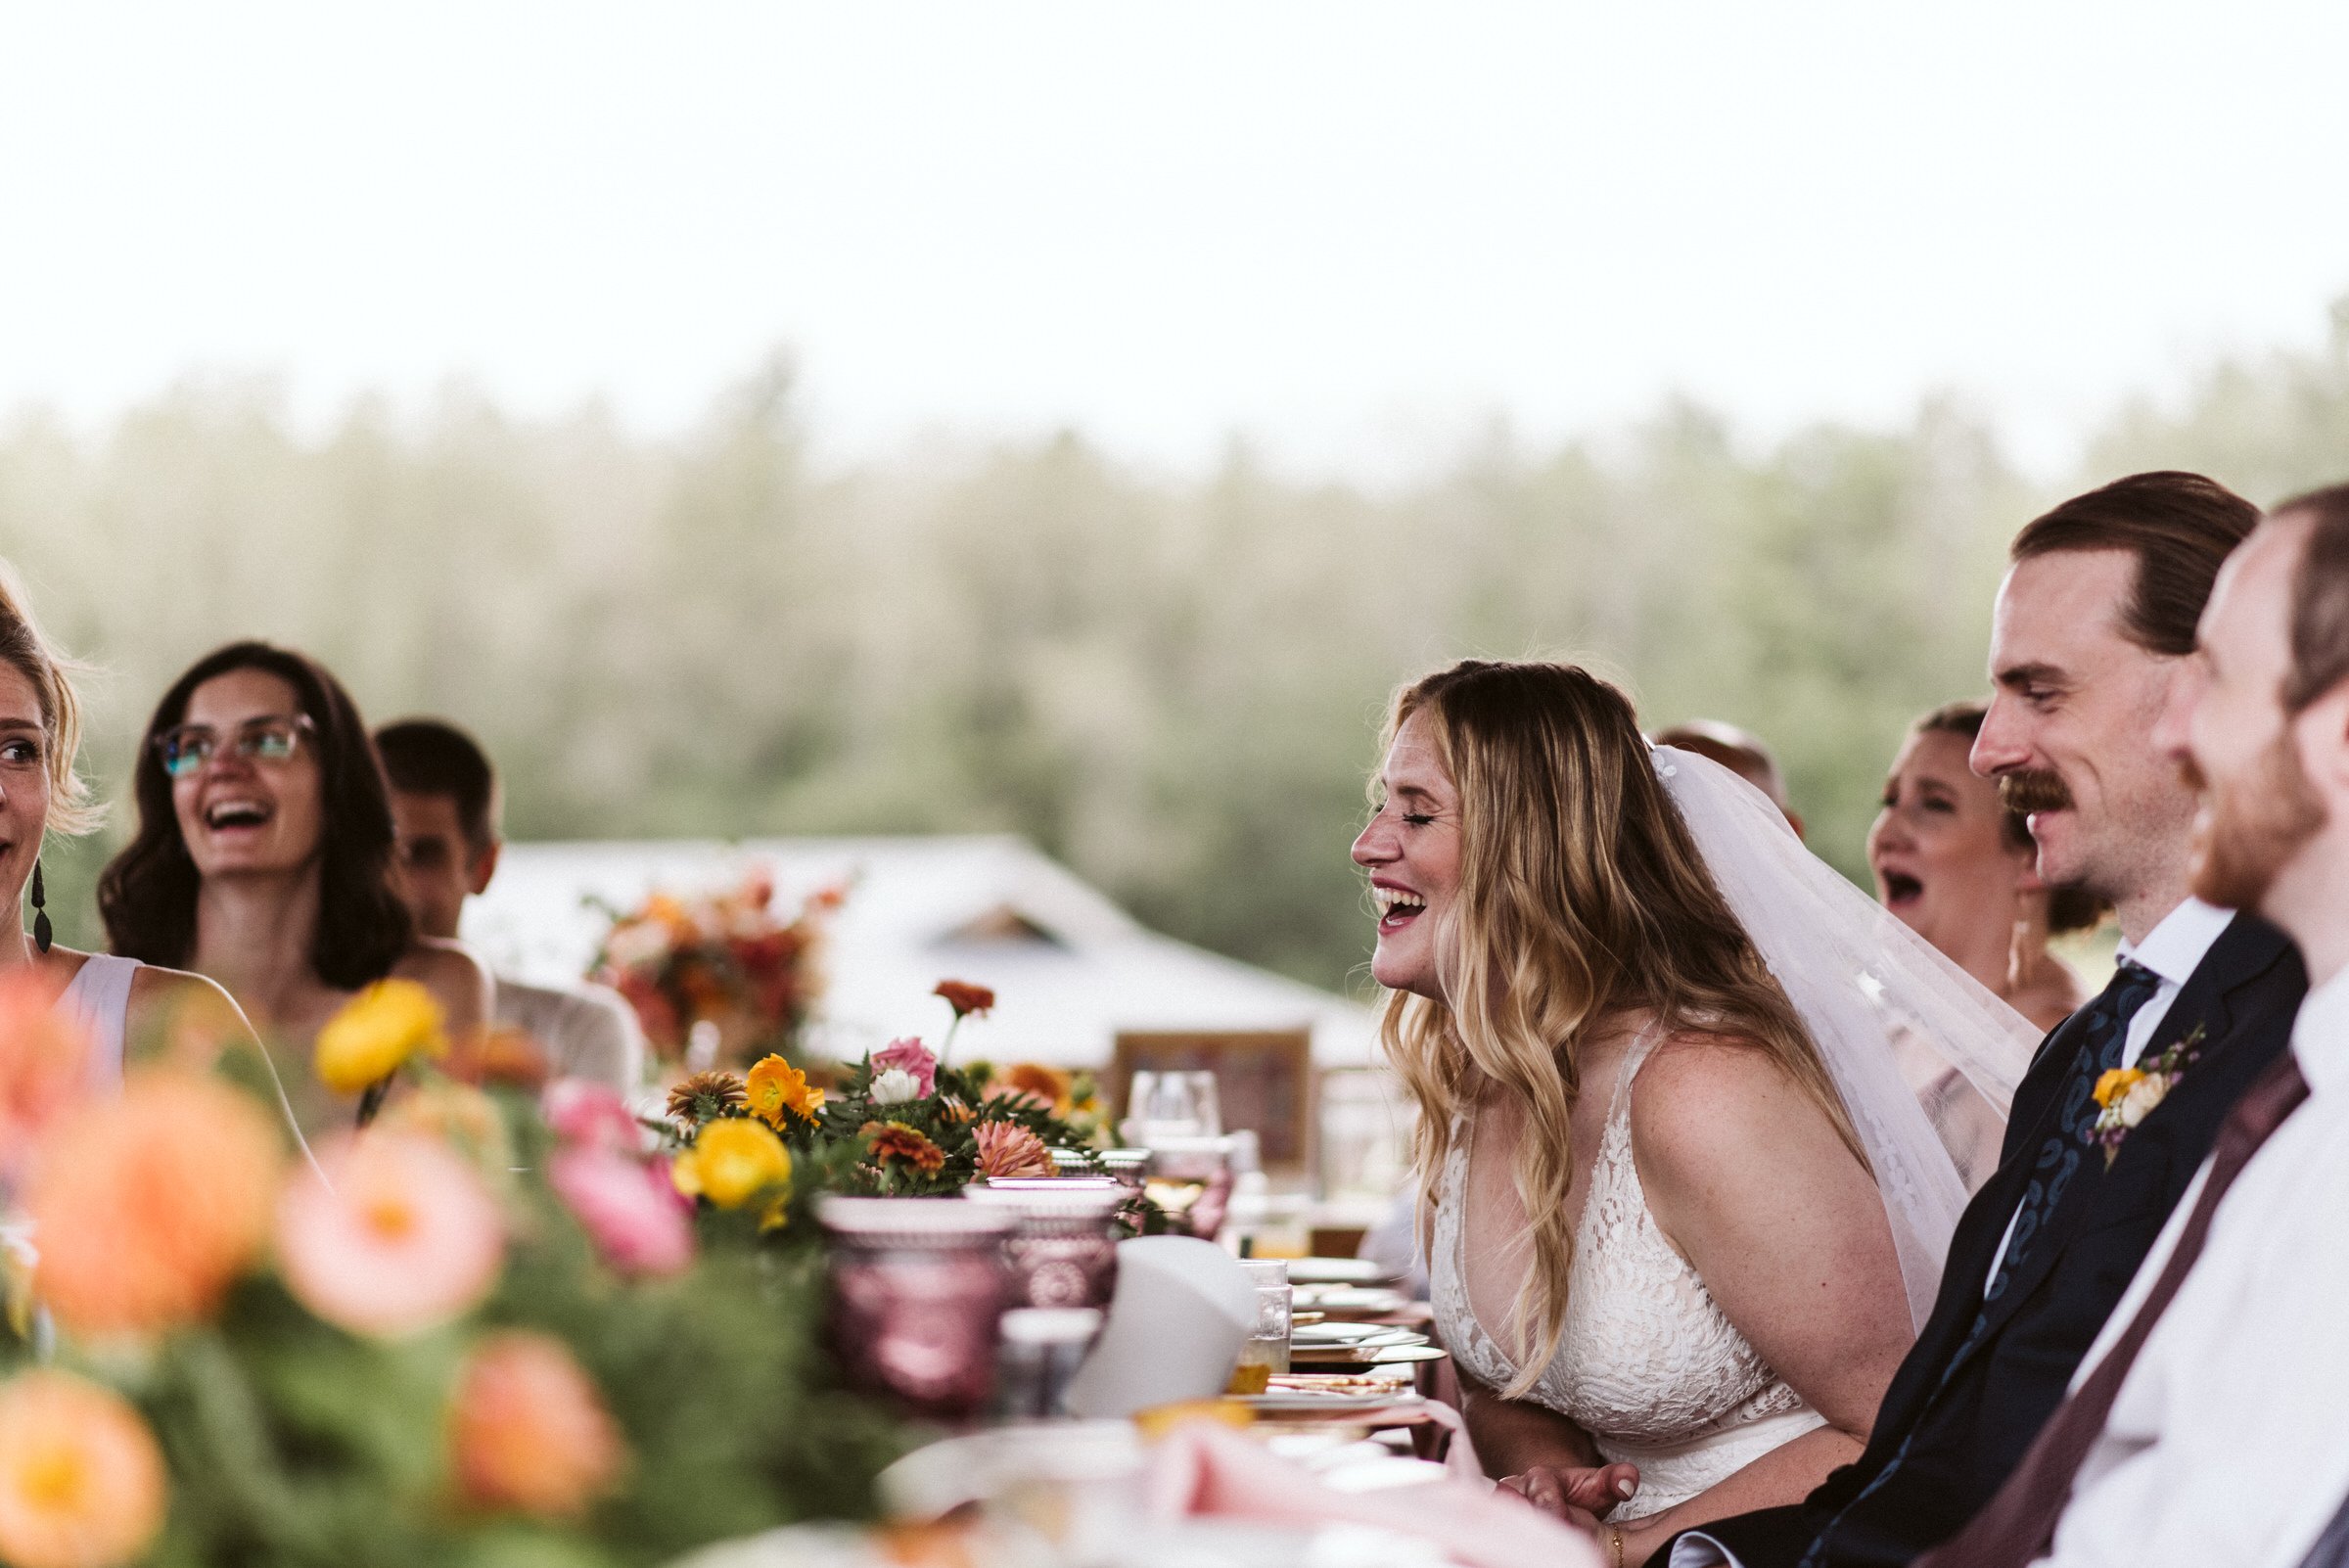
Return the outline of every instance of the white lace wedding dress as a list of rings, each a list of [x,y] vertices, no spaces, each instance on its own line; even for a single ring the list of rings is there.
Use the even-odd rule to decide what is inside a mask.
[[[1616,1084],[1577,1230],[1566,1315],[1557,1351],[1527,1398],[1568,1417],[1589,1434],[1605,1460],[1638,1465],[1638,1492],[1607,1517],[1616,1524],[1643,1519],[1704,1492],[1768,1452],[1824,1423],[1725,1316],[1694,1268],[1672,1248],[1648,1210],[1632,1151],[1630,1110],[1637,1074],[1658,1039],[1653,1031],[1634,1045]],[[1440,1339],[1470,1375],[1497,1391],[1512,1383],[1519,1369],[1503,1346],[1507,1312],[1531,1266],[1531,1243],[1510,1172],[1514,1127],[1488,1110],[1474,1123],[1459,1121],[1436,1195],[1430,1263],[1431,1298]],[[1467,1249],[1472,1227],[1481,1252],[1472,1259]],[[1480,1157],[1478,1132],[1489,1135]]]

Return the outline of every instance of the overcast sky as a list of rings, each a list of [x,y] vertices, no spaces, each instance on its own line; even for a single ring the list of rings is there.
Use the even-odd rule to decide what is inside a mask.
[[[1964,392],[2045,465],[2127,392],[2172,389],[2218,351],[2320,342],[2328,301],[2349,292],[2349,5],[2258,3],[1543,5],[747,4],[50,5],[0,4],[0,407],[42,399],[91,423],[196,369],[281,372],[303,418],[328,418],[363,386],[414,399],[456,373],[526,412],[559,412],[599,392],[643,428],[677,429],[779,344],[799,353],[812,427],[835,454],[886,451],[935,426],[976,436],[1076,425],[1133,457],[1188,467],[1242,429],[1289,467],[1374,476],[1435,460],[1493,412],[1537,439],[1635,418],[1675,388],[1725,408],[1759,438],[1819,416],[1898,423],[1931,388]]]

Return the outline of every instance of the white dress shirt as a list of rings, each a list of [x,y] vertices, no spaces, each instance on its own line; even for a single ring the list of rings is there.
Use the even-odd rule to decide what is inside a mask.
[[[2216,1210],[2203,1252],[2142,1349],[2084,1465],[2048,1559],[2066,1568],[2290,1568],[2299,1563],[2349,1491],[2349,971],[2310,993],[2295,1023],[2291,1047],[2312,1092],[2242,1171]],[[2084,1376],[2148,1294],[2207,1176],[2207,1161],[2083,1365]]]
[[[2131,1017],[2122,1060],[2133,1063],[2142,1052],[2185,985],[2234,918],[2234,912],[2189,897],[2159,921],[2139,945],[2121,942],[2115,960],[2134,960],[2156,976],[2155,992]],[[1669,1568],[1745,1568],[1741,1561],[1723,1545],[1697,1530],[1676,1542]],[[1985,1292],[2004,1258],[2020,1209],[2020,1201],[1976,1289]]]

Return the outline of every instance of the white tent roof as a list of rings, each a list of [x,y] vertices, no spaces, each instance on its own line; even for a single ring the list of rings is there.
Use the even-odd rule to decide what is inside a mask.
[[[708,841],[524,843],[508,845],[491,888],[467,905],[462,935],[503,972],[548,984],[577,977],[591,960],[609,921],[589,900],[630,909],[654,889],[690,894],[731,885],[754,863],[772,871],[780,911],[828,883],[850,883],[849,899],[832,919],[824,962],[828,982],[810,1046],[850,1059],[898,1036],[918,1034],[936,1044],[950,1015],[930,991],[947,977],[991,987],[999,998],[991,1016],[966,1023],[955,1056],[1042,1061],[1065,1066],[1106,1066],[1116,1033],[1130,1030],[1311,1030],[1314,1061],[1325,1066],[1359,1066],[1370,1061],[1375,1025],[1369,1010],[1350,1000],[1148,931],[1098,892],[1016,836],[772,839],[727,844]]]

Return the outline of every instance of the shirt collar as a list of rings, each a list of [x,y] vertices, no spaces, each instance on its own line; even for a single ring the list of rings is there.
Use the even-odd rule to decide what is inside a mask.
[[[2234,912],[2189,897],[2163,918],[2139,945],[2123,940],[2116,950],[2116,960],[2133,960],[2171,986],[2183,987],[2234,917]]]
[[[2307,995],[2294,1022],[2291,1046],[2312,1092],[2339,1092],[2349,1085],[2349,970],[2344,970]]]

